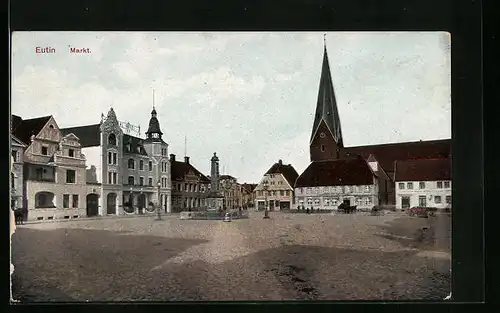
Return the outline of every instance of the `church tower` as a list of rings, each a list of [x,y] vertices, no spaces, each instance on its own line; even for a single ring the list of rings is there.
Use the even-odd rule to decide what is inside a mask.
[[[311,162],[327,160],[337,160],[340,156],[340,151],[343,147],[343,143],[341,129],[340,120],[332,81],[327,51],[325,42],[323,61],[316,109],[310,142],[310,156]]]

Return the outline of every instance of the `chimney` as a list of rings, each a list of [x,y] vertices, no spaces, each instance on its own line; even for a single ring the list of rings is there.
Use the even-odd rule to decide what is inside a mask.
[[[189,157],[187,156],[184,157],[184,162],[187,164],[189,164]]]
[[[280,164],[278,165],[283,165],[281,158],[278,162]]]
[[[175,154],[170,154],[170,161],[175,161]]]

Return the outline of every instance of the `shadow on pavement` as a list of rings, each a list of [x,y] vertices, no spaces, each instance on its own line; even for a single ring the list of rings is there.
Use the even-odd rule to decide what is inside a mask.
[[[127,235],[128,232],[116,232],[99,230],[79,229],[68,229],[40,230],[21,228],[12,236],[12,262],[15,267],[12,291],[14,299],[24,301],[80,301],[91,300],[95,294],[99,299],[112,300],[122,292],[130,293],[135,288],[140,288],[144,283],[145,273],[153,266],[157,265],[191,247],[207,241],[178,238],[170,238],[142,235]]]

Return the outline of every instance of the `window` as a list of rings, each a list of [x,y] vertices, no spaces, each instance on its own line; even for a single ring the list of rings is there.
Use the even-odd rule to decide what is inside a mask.
[[[257,196],[261,197],[262,195],[263,197],[263,192],[261,191],[257,191]]]
[[[144,170],[144,164],[143,160],[140,160],[139,163],[139,170]]]
[[[280,196],[284,196],[284,192],[282,189],[280,192]]]
[[[150,176],[148,180],[148,185],[151,186],[153,186],[153,180]]]
[[[452,200],[451,202],[452,199],[450,195],[449,195],[447,196],[446,197],[446,201],[445,199],[446,203],[447,204],[451,204]]]
[[[450,188],[450,182],[449,181],[445,181],[444,184],[444,188]]]
[[[437,188],[441,189],[442,187],[443,189],[443,182],[439,181],[437,183]]]
[[[15,177],[13,173],[11,173],[11,188],[14,188],[15,184]]]
[[[144,177],[140,177],[139,184],[141,186],[145,185],[144,184]]]
[[[115,184],[117,184],[117,173],[115,172],[113,172],[113,179],[112,183]]]
[[[148,167],[149,171],[152,171],[153,170],[152,161],[149,161],[148,163]]]
[[[419,189],[425,189],[425,182],[419,182]]]
[[[370,192],[370,185],[369,187],[368,185],[364,187],[364,191],[366,192]]]
[[[11,153],[13,160],[13,162],[18,162],[18,151],[14,150],[11,152]]]
[[[422,207],[426,207],[426,196],[419,196],[419,206]]]
[[[75,157],[75,150],[73,149],[69,149],[68,152],[68,156],[71,157]]]
[[[76,174],[75,170],[66,170],[66,183],[76,183]]]
[[[129,176],[128,179],[128,185],[134,185],[135,183],[135,181],[134,176]]]
[[[308,198],[307,200],[307,204],[310,205],[312,205],[312,198]]]
[[[41,154],[44,155],[48,155],[48,147],[43,146],[41,149]]]
[[[50,125],[49,126],[50,129],[54,129],[54,127],[52,124]]]
[[[177,189],[178,191],[182,191],[182,184],[178,183],[180,184],[177,184]]]
[[[72,204],[72,208],[78,208],[79,202],[78,204],[79,200],[79,195],[73,195]]]
[[[64,194],[63,197],[63,208],[69,208],[69,196],[68,194]]]
[[[108,164],[113,164],[112,161],[113,161],[112,158],[112,153],[110,152],[108,152]]]
[[[321,145],[321,151],[324,152],[325,150],[325,145]]]
[[[117,162],[117,153],[113,153],[113,164],[115,164],[116,166]]]
[[[404,183],[399,183],[399,189],[404,189],[405,185]]]
[[[408,182],[407,185],[407,189],[413,189],[413,183],[412,182]]]
[[[330,201],[327,197],[324,201],[324,205],[327,206],[331,205],[330,204]]]
[[[114,134],[110,134],[108,137],[108,145],[111,145],[116,146],[116,136]]]
[[[285,196],[289,196],[289,190],[285,190]]]
[[[129,159],[128,162],[128,169],[134,169],[135,167],[135,163],[133,159]]]
[[[108,172],[108,184],[112,184],[112,173],[110,172]]]
[[[434,201],[436,204],[440,204],[441,202],[441,196],[434,196]]]

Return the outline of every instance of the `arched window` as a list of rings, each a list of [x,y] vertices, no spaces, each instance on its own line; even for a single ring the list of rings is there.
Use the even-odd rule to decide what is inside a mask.
[[[108,145],[111,145],[116,146],[116,136],[114,134],[110,134],[108,137]]]
[[[128,161],[128,169],[135,169],[135,163],[133,159],[131,157]]]
[[[139,168],[140,170],[144,170],[144,164],[143,160],[140,160],[139,163]]]

